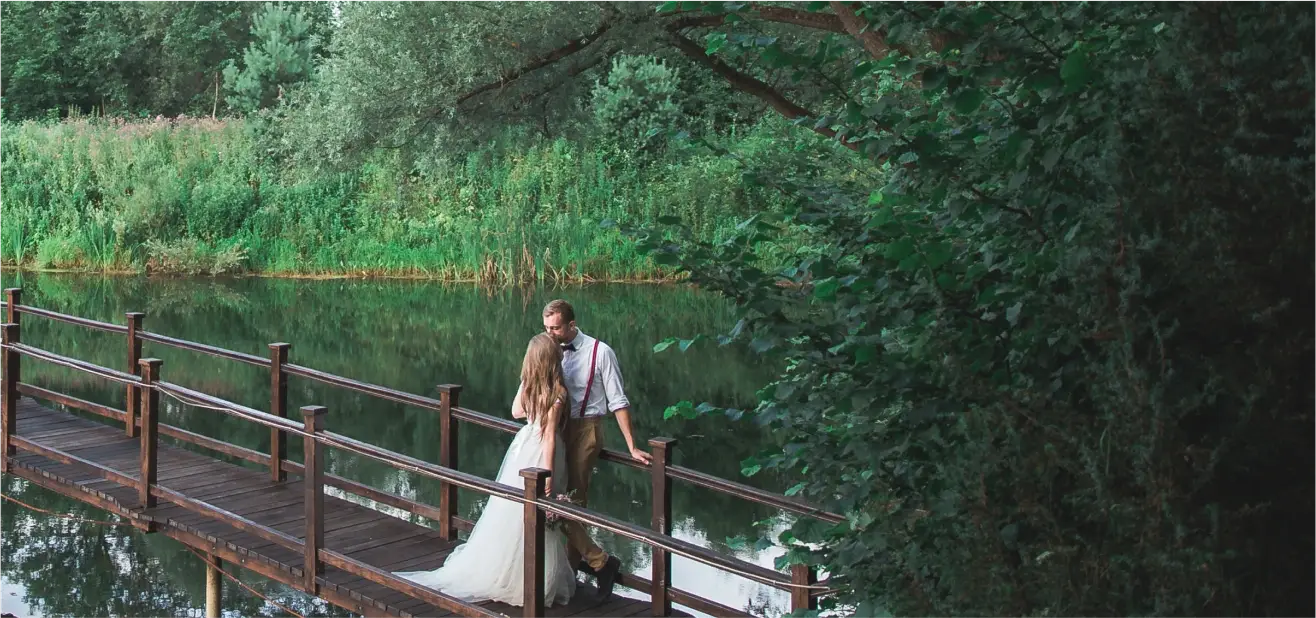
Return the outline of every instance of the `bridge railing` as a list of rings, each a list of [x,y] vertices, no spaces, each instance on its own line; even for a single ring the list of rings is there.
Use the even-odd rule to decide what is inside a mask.
[[[463,488],[526,505],[526,565],[539,565],[535,574],[527,570],[525,615],[542,615],[542,593],[544,516],[548,512],[623,536],[649,546],[653,554],[651,579],[624,573],[618,583],[652,595],[655,615],[670,615],[672,602],[716,615],[744,615],[743,611],[728,607],[672,586],[670,557],[675,554],[791,593],[791,610],[816,609],[818,596],[826,592],[812,567],[796,564],[787,575],[671,537],[671,492],[674,479],[753,502],[836,524],[845,519],[796,499],[672,464],[675,441],[664,437],[648,441],[655,459],[649,466],[615,450],[605,449],[600,460],[650,471],[653,482],[651,528],[643,528],[579,506],[542,497],[547,470],[525,470],[525,492],[457,470],[459,421],[514,434],[522,424],[459,407],[460,385],[439,385],[439,399],[429,398],[288,363],[289,343],[272,343],[267,358],[142,331],[143,313],[128,313],[126,327],[20,304],[21,290],[8,289],[0,308],[5,310],[3,423],[4,465],[16,446],[68,463],[92,466],[104,477],[124,485],[138,486],[142,505],[151,507],[160,496],[188,510],[219,512],[227,520],[265,540],[307,553],[306,588],[315,591],[315,578],[325,563],[404,592],[448,610],[467,612],[473,607],[322,547],[322,485],[327,485],[438,522],[441,537],[456,541],[458,530],[470,530],[474,523],[457,515],[457,488]],[[269,468],[273,481],[284,481],[288,472],[302,475],[307,488],[306,542],[154,484],[154,452],[157,433]],[[299,376],[387,400],[437,411],[441,435],[440,462],[436,465],[324,430],[323,407],[302,408],[303,422],[287,419],[287,376]],[[15,435],[14,411],[18,394],[41,398],[123,422],[128,436],[142,439],[142,468],[138,479],[47,449]],[[271,379],[270,413],[263,412],[160,380],[160,360],[142,358],[142,340],[269,368]],[[58,355],[20,343],[18,332],[22,313],[94,329],[127,335],[129,373]],[[343,449],[441,482],[438,507],[379,490],[349,479],[322,473],[320,446]],[[187,404],[216,410],[269,427],[271,434],[269,454],[159,423],[157,414],[160,391]],[[128,394],[126,411],[85,401],[20,381],[19,355],[56,363],[124,384]],[[304,438],[304,464],[286,460],[286,437],[290,432]]]

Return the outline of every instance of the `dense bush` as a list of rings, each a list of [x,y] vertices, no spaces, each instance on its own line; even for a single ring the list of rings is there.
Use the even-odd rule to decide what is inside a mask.
[[[679,228],[638,233],[662,263],[680,263],[697,282],[736,298],[745,320],[723,341],[743,341],[785,368],[762,392],[755,419],[775,429],[782,445],[746,467],[792,471],[808,479],[795,490],[849,518],[833,530],[803,521],[781,539],[794,548],[783,560],[820,562],[844,591],[836,600],[865,616],[883,608],[899,615],[1310,615],[1312,608],[1313,136],[1312,9],[1297,5],[1035,4],[1024,5],[948,4],[936,10],[869,7],[857,13],[862,29],[896,52],[852,38],[848,50],[810,57],[784,43],[745,36],[732,25],[709,36],[710,53],[724,43],[765,65],[784,56],[796,65],[850,77],[844,99],[822,121],[870,159],[869,172],[848,185],[746,161],[763,182],[796,200],[789,217],[752,219],[724,243],[697,242]],[[785,233],[802,234],[809,244],[784,271],[760,270],[755,246]],[[668,411],[688,415],[717,410],[687,402]],[[751,24],[753,9],[714,4],[707,11],[743,10]]]

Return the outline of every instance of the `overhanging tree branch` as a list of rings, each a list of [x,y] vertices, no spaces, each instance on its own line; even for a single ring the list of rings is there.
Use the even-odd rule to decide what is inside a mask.
[[[867,20],[856,13],[856,9],[862,7],[857,3],[850,3],[833,0],[828,4],[843,25],[846,32],[855,38],[873,58],[879,60],[885,57],[891,49],[887,42],[885,35],[875,30],[865,30],[869,25]]]
[[[586,48],[603,36],[613,25],[613,12],[609,12],[591,34],[575,38],[567,44],[535,58],[525,64],[504,72],[498,79],[481,85],[461,95],[455,100],[454,105],[459,105],[480,94],[492,90],[503,87],[528,73],[561,60]]]
[[[777,6],[754,3],[749,6],[757,18],[771,22],[789,24],[841,34],[846,34],[846,29],[837,15],[803,11]],[[725,21],[727,14],[713,15],[701,14],[679,17],[668,24],[667,28],[678,30],[691,27],[708,27],[722,25]],[[672,13],[668,16],[681,15],[683,13]]]
[[[783,94],[757,78],[740,72],[729,66],[716,57],[708,55],[703,47],[686,37],[676,32],[670,32],[671,37],[680,51],[693,60],[707,67],[739,90],[762,100],[784,117],[794,119],[803,117],[810,118],[815,117],[810,111],[786,98]],[[813,131],[832,138],[836,138],[836,132],[828,127],[814,126]],[[857,150],[857,145],[841,140],[842,144],[853,150]]]

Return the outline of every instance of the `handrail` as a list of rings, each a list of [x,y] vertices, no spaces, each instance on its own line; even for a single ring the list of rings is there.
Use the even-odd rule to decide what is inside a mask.
[[[779,572],[724,556],[710,550],[582,507],[545,498],[535,502],[544,510],[575,521],[594,526],[708,565],[748,577],[765,584],[784,589],[794,588],[789,577]],[[414,458],[328,431],[315,433],[318,442],[367,456],[400,469],[421,473],[469,489],[522,504],[529,501],[513,487]]]
[[[393,467],[426,475],[456,486],[538,508],[542,512],[595,526],[673,555],[678,555],[780,589],[813,594],[828,590],[828,586],[794,582],[791,576],[720,554],[706,548],[572,504],[522,495],[513,487],[414,458],[319,428],[310,432],[309,425],[241,405],[191,389],[156,379],[146,380],[133,375],[15,342],[3,346],[25,355],[128,384],[132,388],[159,392],[188,405],[212,409],[275,429],[313,440],[307,444],[323,444],[379,460]],[[833,523],[845,521],[843,517],[784,496],[683,467],[667,465],[663,474],[715,491]],[[281,363],[282,371],[408,405],[441,411],[446,407],[448,393],[442,401],[356,380],[298,365]],[[270,359],[138,330],[135,335],[145,340],[274,369]],[[518,432],[524,425],[457,406],[455,396],[448,413],[460,420],[506,432]],[[96,329],[129,333],[129,328],[12,303],[14,310]],[[602,458],[640,469],[651,468],[620,453],[606,449]]]
[[[289,374],[316,380],[332,385],[342,387],[396,402],[436,411],[440,409],[441,404],[440,400],[413,394],[382,386],[359,381],[299,365],[288,363],[283,366],[285,371]]]
[[[0,344],[0,348],[9,349],[27,356],[76,369],[114,381],[127,384],[140,385],[142,379],[137,376],[98,365],[89,362],[60,355],[24,344],[18,343]]]
[[[269,359],[245,353],[229,350],[222,348],[188,341],[145,331],[137,331],[136,336],[145,341],[149,341],[179,348],[203,353],[209,355],[242,362],[268,368],[270,364]],[[123,332],[127,332],[126,326]]]
[[[474,475],[440,466],[329,431],[308,433],[302,423],[272,415],[168,382],[160,381],[150,385],[137,384],[142,388],[151,388],[193,406],[199,401],[203,406],[272,428],[283,430],[304,437],[311,437],[320,443],[373,458],[396,468],[424,474],[470,490],[524,504],[527,500],[512,487]],[[784,589],[796,588],[784,574],[721,555],[712,551],[591,510],[565,503],[546,499],[538,501],[542,509],[566,518],[597,527],[719,569],[730,571],[765,584]],[[72,365],[84,365],[90,371],[118,372],[21,344],[4,345],[38,358],[49,356]],[[140,382],[140,378],[125,373],[126,378]]]
[[[17,303],[14,307],[17,312],[44,317],[49,319],[109,332],[126,333],[128,327],[64,314]],[[8,308],[8,303],[5,303],[5,308]]]
[[[760,504],[835,524],[846,521],[845,517],[808,504],[780,493],[768,491],[742,483],[714,476],[684,466],[670,466],[666,469],[671,477],[708,489]],[[283,365],[285,373],[315,380],[384,399],[433,411],[441,410],[440,400],[353,379],[295,364],[288,363]],[[269,368],[272,361],[263,357],[138,330],[136,335],[145,341],[149,341]],[[460,420],[502,432],[515,434],[523,425],[519,423],[466,408],[453,407],[451,415]],[[127,332],[127,327],[104,323],[23,305],[16,305],[17,311],[115,332]],[[600,453],[600,459],[639,469],[648,469],[647,465],[638,462],[624,453],[606,448]]]

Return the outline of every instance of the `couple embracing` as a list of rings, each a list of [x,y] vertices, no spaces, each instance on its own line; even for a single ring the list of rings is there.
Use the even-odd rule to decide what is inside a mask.
[[[629,407],[615,353],[608,345],[579,331],[572,306],[563,300],[553,300],[543,310],[544,333],[534,336],[528,346],[521,370],[521,383],[512,407],[512,415],[528,422],[516,435],[505,456],[496,479],[500,483],[523,489],[522,468],[549,469],[548,494],[568,493],[576,504],[586,504],[592,471],[602,449],[602,418],[614,414],[633,458],[648,464],[651,456],[636,447],[630,427]],[[520,606],[523,601],[523,507],[506,499],[491,497],[466,542],[454,550],[442,567],[433,571],[403,572],[396,575],[468,602],[491,600]],[[600,602],[610,595],[619,573],[620,561],[602,550],[579,522],[565,521],[566,539],[550,533],[545,540],[545,605],[567,604],[575,592],[577,570],[596,576]]]

